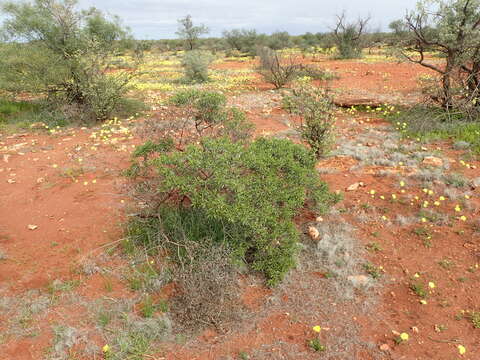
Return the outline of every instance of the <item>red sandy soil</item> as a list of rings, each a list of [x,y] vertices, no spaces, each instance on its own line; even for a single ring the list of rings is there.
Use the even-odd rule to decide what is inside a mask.
[[[98,141],[90,138],[93,129],[72,129],[57,135],[47,135],[43,132],[0,136],[0,248],[8,257],[0,263],[0,296],[16,296],[33,289],[44,291],[53,280],[81,280],[75,291],[80,295],[90,298],[133,296],[125,283],[112,278],[112,292],[105,289],[106,278],[98,274],[87,276],[78,271],[84,261],[105,251],[105,246],[122,238],[121,224],[125,215],[125,182],[120,172],[128,166],[131,146],[140,140],[123,137],[118,144],[127,146],[128,151],[120,151],[118,146],[100,144],[92,149]],[[472,228],[472,221],[479,216],[479,194],[477,188],[472,200],[472,208],[465,223],[454,222],[454,226],[432,226],[433,248],[426,248],[412,231],[418,224],[403,228],[380,219],[375,223],[361,224],[352,214],[364,202],[386,208],[390,217],[397,213],[408,215],[416,213],[407,205],[379,200],[379,195],[400,194],[396,178],[373,176],[379,168],[366,168],[356,172],[349,169],[358,161],[347,157],[336,157],[323,162],[318,166],[334,169],[335,173],[321,175],[333,189],[342,191],[355,182],[365,182],[365,188],[345,193],[345,199],[336,207],[352,210],[340,215],[358,228],[357,235],[364,245],[376,241],[383,250],[371,255],[371,262],[378,266],[383,266],[385,279],[378,303],[369,315],[357,318],[363,338],[379,347],[387,343],[384,359],[480,359],[480,330],[474,329],[468,319],[456,320],[454,316],[464,310],[479,310],[480,289],[478,285],[480,270],[473,272],[466,271],[480,262],[480,238]],[[193,349],[177,346],[156,359],[219,359],[280,341],[306,347],[306,340],[312,337],[311,324],[302,324],[292,320],[292,314],[272,313],[258,323],[253,331],[220,335],[208,330],[197,341],[200,347]],[[331,86],[350,94],[402,98],[416,98],[418,94],[416,79],[427,70],[410,64],[327,61],[318,64],[338,73],[342,78],[333,82]],[[45,349],[51,345],[53,333],[43,330],[39,336],[24,338],[10,337],[0,344],[0,359],[33,360],[42,359]],[[278,107],[266,113],[259,104],[248,109],[248,116],[257,126],[257,133],[274,133],[288,128],[281,120],[286,116]],[[435,289],[430,289],[426,305],[422,305],[409,288],[414,273],[420,274],[419,282],[435,282]],[[244,303],[253,310],[267,300],[270,291],[257,285],[244,293]],[[82,310],[72,306],[51,312],[42,322],[44,327],[65,320],[57,314],[69,314],[71,320],[83,316]],[[346,117],[339,124],[339,131],[353,137],[365,130],[366,126]],[[431,148],[441,147],[448,158],[457,160],[462,153],[451,150],[449,142],[427,145]],[[468,169],[455,164],[456,170],[471,178],[480,176],[480,163],[472,160],[477,169]],[[411,340],[396,346],[392,331],[407,332]],[[437,263],[447,256],[455,265],[446,271]],[[252,64],[230,62],[220,65],[228,68],[248,67]],[[72,178],[64,174],[81,166],[85,172]],[[420,186],[412,186],[408,193],[423,196]],[[467,353],[460,357],[457,347],[461,344],[467,348]],[[443,210],[453,215],[453,203],[449,202]],[[371,121],[368,126],[384,125],[381,120]],[[366,353],[361,353],[359,360],[372,358]],[[372,200],[369,189],[375,189],[377,196]],[[0,317],[0,333],[6,321]],[[286,358],[272,353],[274,359]],[[100,338],[95,343],[102,346]]]

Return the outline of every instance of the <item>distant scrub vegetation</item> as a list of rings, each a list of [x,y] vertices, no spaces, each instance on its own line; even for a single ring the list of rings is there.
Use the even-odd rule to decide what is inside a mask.
[[[58,1],[36,0],[32,2],[6,2],[1,4],[1,10],[5,18],[1,31],[4,38],[9,41],[0,47],[0,88],[12,93],[25,92],[45,98],[45,103],[49,109],[63,114],[67,118],[75,118],[85,122],[100,121],[108,118],[121,107],[124,97],[129,88],[129,82],[134,72],[118,72],[114,74],[108,74],[114,56],[136,46],[130,34],[121,24],[118,18],[108,18],[98,10],[93,8],[86,11],[76,11],[76,1]]]

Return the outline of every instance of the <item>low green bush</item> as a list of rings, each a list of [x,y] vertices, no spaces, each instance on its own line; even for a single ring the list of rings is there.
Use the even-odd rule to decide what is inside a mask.
[[[193,50],[185,53],[182,61],[182,65],[184,69],[185,74],[185,78],[188,82],[199,83],[205,82],[209,81],[208,69],[214,58],[212,54],[206,51],[198,50]]]
[[[204,91],[193,89],[178,92],[170,99],[171,103],[177,106],[190,107],[194,112],[195,121],[198,125],[205,123],[207,126],[215,123],[221,122],[224,118],[226,102],[226,96],[217,92]]]
[[[240,110],[236,108],[231,108],[226,106],[227,101],[225,95],[217,92],[204,91],[193,89],[180,91],[171,97],[170,103],[179,107],[185,111],[185,115],[192,119],[194,123],[194,131],[197,136],[201,136],[208,132],[208,136],[226,136],[236,141],[245,140],[249,138],[253,129],[253,125],[247,121],[245,114]]]
[[[233,249],[235,261],[249,264],[251,268],[264,273],[270,285],[276,285],[294,265],[299,235],[294,224],[293,219],[306,204],[322,212],[333,202],[335,197],[329,193],[327,185],[319,180],[315,167],[315,158],[309,150],[286,140],[260,138],[247,146],[241,143],[235,143],[226,138],[202,139],[201,144],[190,145],[183,151],[164,153],[150,161],[155,170],[159,179],[157,191],[159,202],[175,211],[201,211],[203,221],[209,224],[208,229],[211,233],[190,237],[189,240],[202,241],[207,238],[216,239],[220,243],[225,243]],[[160,230],[168,238],[172,238],[164,224]],[[212,223],[221,224],[220,238],[215,227]],[[185,235],[185,227],[180,227],[181,234]],[[185,199],[190,205],[184,210]],[[199,226],[188,221],[189,226]]]
[[[133,165],[124,173],[131,178],[133,195],[141,204],[136,215],[131,218],[126,227],[127,236],[123,244],[126,253],[159,258],[162,268],[159,273],[169,272],[163,283],[174,281],[179,289],[171,300],[172,315],[182,328],[195,329],[211,325],[221,329],[225,322],[233,321],[240,313],[241,305],[237,281],[238,272],[255,271],[263,274],[270,286],[277,285],[294,265],[299,246],[300,235],[294,221],[296,216],[305,209],[320,213],[325,212],[338,199],[337,195],[330,193],[326,184],[320,180],[315,168],[316,160],[312,150],[287,140],[260,138],[251,140],[251,127],[242,111],[226,107],[224,97],[219,94],[192,90],[177,93],[170,102],[184,111],[185,119],[172,119],[172,123],[191,123],[190,127],[175,131],[179,136],[173,137],[169,127],[153,127],[157,133],[133,152]],[[195,136],[189,136],[188,131],[196,132]]]
[[[49,105],[51,111],[60,113],[69,120],[88,122],[102,121],[108,119],[116,109],[130,88],[129,84],[137,71],[112,71],[116,56],[123,53],[132,46],[132,39],[127,29],[123,27],[117,17],[108,17],[98,10],[81,11],[71,1],[39,1],[25,2],[5,1],[0,6],[2,13],[2,34],[5,41],[0,47],[0,88],[12,94],[28,93],[37,98],[42,97]],[[141,51],[135,51],[129,68],[134,70],[141,60]]]
[[[292,88],[290,92],[283,97],[283,107],[292,113],[300,116],[302,120],[299,127],[302,137],[308,143],[318,159],[323,156],[329,151],[334,139],[334,106],[332,100],[325,89],[316,87],[305,83],[299,83],[299,85]]]

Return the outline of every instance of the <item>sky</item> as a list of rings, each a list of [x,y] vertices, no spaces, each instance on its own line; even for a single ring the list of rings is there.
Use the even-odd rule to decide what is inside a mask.
[[[404,16],[408,8],[412,10],[418,0],[281,0],[132,0],[79,0],[80,8],[94,6],[108,13],[120,16],[125,24],[130,28],[137,39],[159,39],[174,38],[178,19],[188,14],[192,16],[194,23],[202,23],[209,27],[211,36],[220,36],[223,30],[238,28],[254,29],[262,33],[270,33],[276,31],[287,31],[291,34],[296,35],[308,32],[316,33],[330,30],[334,22],[335,15],[345,10],[348,17],[353,19],[370,14],[372,18],[370,25],[371,30],[381,29],[386,30],[390,22]]]

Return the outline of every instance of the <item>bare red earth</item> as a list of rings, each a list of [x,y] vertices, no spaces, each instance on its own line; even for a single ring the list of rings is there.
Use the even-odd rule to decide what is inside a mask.
[[[125,215],[124,181],[119,172],[129,165],[130,145],[138,143],[138,139],[124,139],[121,143],[129,146],[129,152],[102,143],[92,150],[96,142],[89,137],[92,131],[76,129],[60,135],[47,135],[41,132],[0,137],[0,248],[8,257],[0,263],[0,296],[16,296],[33,289],[46,290],[53,280],[81,280],[76,293],[91,299],[107,296],[119,298],[132,296],[126,284],[114,278],[108,280],[113,288],[107,293],[104,276],[97,274],[88,277],[77,270],[91,254],[98,254],[105,250],[104,246],[118,241],[122,236],[121,224]],[[479,272],[467,272],[480,262],[480,237],[474,234],[470,223],[455,223],[454,227],[435,227],[433,248],[425,249],[420,238],[412,233],[413,228],[401,228],[394,224],[387,225],[380,220],[374,225],[361,224],[348,211],[343,217],[356,226],[363,245],[377,241],[383,250],[370,256],[373,264],[383,267],[389,278],[381,291],[381,299],[370,315],[357,318],[363,338],[379,346],[387,344],[389,350],[383,353],[385,359],[434,359],[439,360],[460,359],[480,360],[480,330],[474,329],[469,321],[454,318],[464,310],[479,310]],[[299,324],[291,319],[294,314],[272,313],[253,330],[242,333],[235,331],[225,335],[207,331],[200,337],[194,350],[176,344],[156,359],[219,359],[280,341],[306,347],[306,340],[312,336],[311,324]],[[349,99],[367,97],[383,102],[389,98],[410,101],[418,98],[417,77],[429,72],[420,67],[407,64],[325,61],[318,64],[338,73],[341,78],[332,82],[332,87]],[[375,189],[376,193],[389,196],[400,191],[394,178],[373,176],[380,169],[372,168],[357,173],[349,169],[358,162],[350,157],[334,157],[322,162],[319,167],[335,169],[335,173],[321,175],[333,189],[342,191],[355,182],[365,182],[365,189],[345,193],[345,198],[337,207],[348,209],[373,201],[367,190]],[[44,330],[39,336],[28,338],[10,337],[0,344],[0,359],[33,360],[42,359],[45,349],[51,345],[53,333]],[[248,116],[257,127],[257,134],[274,133],[288,129],[278,105],[271,113],[259,107],[248,108]],[[426,305],[422,305],[409,288],[412,276],[419,272],[422,281],[433,281],[437,287],[431,290]],[[254,310],[268,298],[270,290],[256,286],[245,292],[244,303]],[[57,314],[61,312],[80,322],[85,310],[72,306],[51,312],[42,322],[45,326],[61,321]],[[355,137],[364,127],[357,122],[339,123],[339,130]],[[470,178],[480,176],[480,162],[472,161],[477,170],[454,165],[455,169]],[[440,147],[449,158],[458,159],[460,153],[450,149],[450,143],[429,144],[432,149]],[[410,333],[410,339],[406,344],[395,345],[393,331]],[[469,217],[479,218],[479,194],[477,188]],[[249,67],[251,63],[227,62],[216,67],[226,69]],[[389,214],[405,213],[405,205],[386,204]],[[456,265],[446,271],[437,263],[447,256]],[[272,87],[258,82],[259,94]],[[459,356],[457,345],[466,346],[467,354]],[[84,168],[84,174],[73,175],[73,169]],[[377,119],[368,126],[386,125]],[[8,319],[0,319],[0,334],[3,326]],[[372,358],[366,352],[359,360]]]

